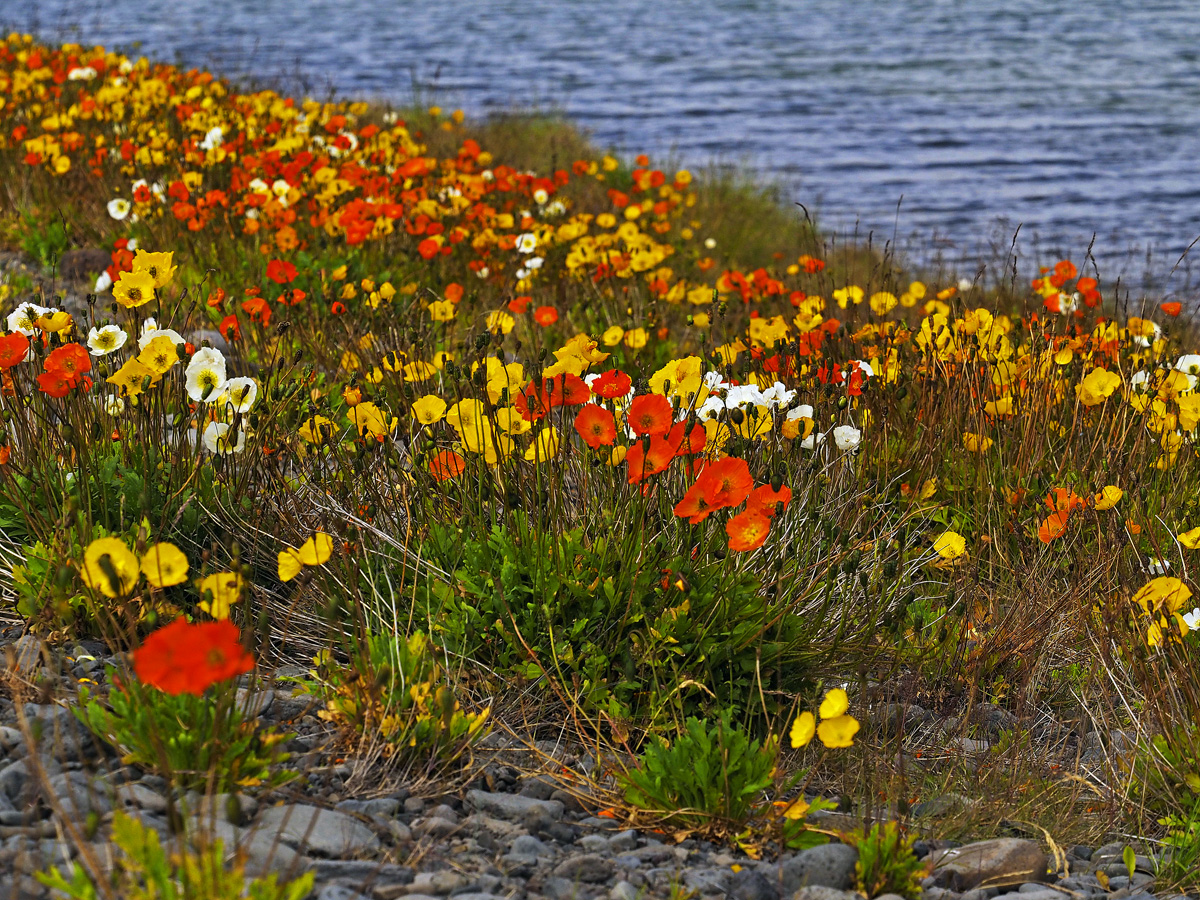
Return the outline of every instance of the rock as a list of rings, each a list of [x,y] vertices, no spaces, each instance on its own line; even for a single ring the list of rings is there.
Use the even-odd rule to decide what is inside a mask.
[[[831,843],[804,850],[779,865],[779,880],[783,896],[791,896],[800,888],[807,885],[819,886],[842,890],[849,888],[853,885],[855,868],[858,858],[858,850],[845,844]]]
[[[749,869],[743,869],[733,875],[727,896],[733,900],[779,900],[780,896],[779,886],[760,871]]]
[[[47,783],[48,792],[57,800],[61,814],[76,822],[83,821],[91,813],[103,815],[111,810],[112,805],[102,786],[102,782],[98,783],[93,777],[82,771],[72,771],[53,776]]]
[[[228,343],[225,337],[215,330],[198,330],[187,335],[188,341],[198,348],[206,344],[226,355],[229,351]],[[241,701],[243,692],[239,688],[239,701]]]
[[[640,892],[637,887],[630,882],[625,880],[620,880],[610,889],[609,894],[610,900],[638,900]]]
[[[447,870],[442,871],[417,873],[410,885],[410,893],[422,893],[436,896],[450,894],[457,890],[465,888],[469,883],[467,877],[460,873]]]
[[[631,829],[627,829],[609,838],[608,841],[609,846],[612,851],[618,853],[629,851],[635,849],[637,845],[638,831]]]
[[[792,900],[862,900],[862,896],[852,891],[835,889],[819,885],[810,885],[799,888],[792,896]]]
[[[718,894],[727,894],[733,879],[734,874],[730,868],[693,868],[683,871],[683,879],[685,887],[692,891],[707,895]]]
[[[911,813],[914,818],[927,818],[938,817],[970,807],[973,803],[969,798],[957,793],[949,793],[915,804],[912,808]]]
[[[379,798],[367,800],[344,800],[335,805],[335,809],[348,813],[384,817],[393,817],[400,811],[401,803],[397,798]]]
[[[24,677],[29,677],[40,667],[42,660],[42,641],[34,635],[28,634],[22,636],[5,648],[5,652],[13,671]]]
[[[251,691],[244,688],[239,688],[236,693],[236,705],[245,715],[248,719],[263,716],[271,709],[275,699],[275,694],[274,690]],[[199,341],[194,341],[195,345],[199,345]],[[201,334],[209,334],[207,331]]]
[[[92,280],[97,275],[105,270],[112,262],[112,257],[109,251],[98,248],[79,248],[68,250],[63,253],[58,266],[58,272],[61,278],[68,281],[77,281]]]
[[[544,814],[553,820],[561,819],[564,811],[563,803],[552,800],[540,800],[519,795],[494,793],[477,790],[467,791],[466,801],[467,805],[478,811],[491,815],[516,821],[534,811]]]
[[[314,900],[369,900],[364,895],[347,887],[337,884],[325,884],[316,894]]]
[[[999,887],[1021,884],[1046,877],[1046,857],[1041,847],[1031,841],[1014,838],[999,838],[971,843],[962,847],[931,853],[931,861],[938,886],[961,892],[978,886]]]
[[[548,776],[540,775],[523,779],[518,795],[540,800],[548,800],[553,792],[558,789],[558,784]]]
[[[554,870],[555,876],[575,882],[598,883],[608,880],[614,873],[615,869],[614,864],[609,860],[595,854],[586,854],[569,858],[558,865]]]
[[[267,809],[260,815],[258,823],[262,834],[276,835],[283,842],[304,848],[320,856],[337,857],[380,850],[380,840],[371,829],[345,813],[301,804],[286,804]]]
[[[427,816],[414,823],[412,832],[419,837],[428,837],[436,839],[444,839],[458,832],[460,828],[458,824],[438,816]]]
[[[168,806],[165,798],[145,785],[137,782],[117,786],[115,794],[116,803],[125,806],[134,806],[152,812],[164,812]]]

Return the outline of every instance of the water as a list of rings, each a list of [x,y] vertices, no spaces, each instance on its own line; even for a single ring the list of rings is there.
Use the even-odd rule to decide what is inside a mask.
[[[1163,277],[1200,231],[1200,4],[1185,0],[1131,4],[1114,0],[860,0],[841,2],[510,0],[499,2],[344,0],[1,0],[0,24],[45,36],[125,47],[138,40],[145,55],[213,68],[224,75],[266,78],[291,89],[409,102],[415,90],[473,114],[533,105],[561,109],[588,128],[600,144],[631,153],[646,151],[697,167],[713,162],[753,166],[785,185],[785,196],[814,210],[822,226],[943,252],[952,260],[990,259],[1022,225],[1018,249],[1023,265],[1067,255],[1078,262],[1094,236],[1103,274],[1141,280],[1148,252],[1159,290],[1190,291],[1185,270],[1166,283]]]

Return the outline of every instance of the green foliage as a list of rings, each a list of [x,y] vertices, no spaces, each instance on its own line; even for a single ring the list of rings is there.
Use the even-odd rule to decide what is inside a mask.
[[[384,738],[393,754],[408,760],[449,762],[457,758],[486,733],[484,727],[489,712],[463,713],[436,657],[427,636],[416,633],[406,640],[393,635],[369,635],[352,655],[349,668],[336,665],[328,651],[317,658],[318,668],[311,673],[317,681],[308,687],[327,703],[321,717],[334,721],[353,734],[370,739]]]
[[[920,897],[922,864],[913,851],[913,837],[905,836],[896,822],[874,823],[866,833],[859,832],[850,837],[850,842],[858,848],[859,857],[855,871],[858,890],[870,898],[890,893],[915,900]]]
[[[63,219],[57,212],[52,210],[43,212],[33,210],[22,213],[14,228],[16,236],[23,251],[34,258],[44,267],[48,268],[55,265],[69,247],[70,237],[68,229]]]
[[[1147,741],[1140,741],[1126,762],[1129,768],[1134,796],[1151,812],[1160,816],[1168,815],[1200,805],[1200,748],[1195,743],[1196,733],[1185,725],[1166,733],[1155,735]]]
[[[672,742],[652,738],[641,756],[637,767],[628,771],[623,778],[626,800],[640,809],[663,814],[669,822],[697,825],[710,824],[714,819],[740,823],[747,819],[765,791],[773,785],[778,748],[777,740],[770,736],[764,745],[731,724],[731,712],[727,711],[712,723],[689,717],[682,733]]]
[[[236,688],[232,682],[223,683],[201,696],[186,694],[172,695],[133,681],[111,690],[107,706],[91,696],[85,685],[80,687],[80,702],[74,713],[92,732],[120,750],[125,761],[156,772],[184,788],[208,788],[221,792],[257,785],[277,786],[291,780],[297,774],[280,766],[288,757],[276,747],[291,735],[257,728],[236,705]]]
[[[99,897],[117,896],[129,900],[303,900],[312,890],[315,875],[308,873],[290,883],[280,884],[276,874],[247,881],[243,864],[236,862],[227,868],[223,844],[219,839],[197,849],[169,855],[161,845],[157,833],[119,811],[113,819],[113,840],[120,852],[105,886],[100,887],[83,866],[75,862],[69,881],[58,868],[36,874],[38,881],[74,900],[95,900]]]
[[[1162,842],[1165,850],[1159,858],[1156,881],[1162,888],[1171,887],[1181,890],[1194,890],[1200,887],[1200,801],[1196,801],[1188,813],[1170,815],[1158,820],[1167,830]]]
[[[666,709],[676,721],[714,706],[746,711],[759,702],[757,679],[759,672],[781,672],[781,690],[800,687],[806,670],[802,663],[784,664],[803,634],[801,617],[781,614],[783,605],[763,598],[756,578],[713,560],[698,564],[637,533],[589,538],[583,528],[536,530],[520,515],[506,526],[496,525],[482,537],[465,536],[454,526],[434,527],[425,553],[453,571],[452,583],[432,581],[425,614],[447,644],[494,667],[532,678],[550,674],[585,712],[602,710],[612,717],[659,720]]]

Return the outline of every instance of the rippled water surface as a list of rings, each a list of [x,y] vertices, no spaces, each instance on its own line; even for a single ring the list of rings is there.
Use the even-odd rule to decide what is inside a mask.
[[[1190,0],[1132,3],[1115,0],[855,0],[851,2],[738,2],[718,0],[476,2],[353,0],[0,0],[0,25],[122,47],[138,40],[145,55],[213,67],[224,75],[265,77],[297,89],[409,101],[415,85],[473,113],[533,104],[560,108],[589,128],[600,143],[631,152],[671,153],[694,167],[714,160],[747,163],[776,177],[828,227],[912,236],[955,257],[1007,239],[1020,223],[1024,256],[1081,255],[1095,232],[1097,256],[1119,270],[1140,272],[1146,250],[1153,249],[1156,267],[1169,268],[1200,231],[1200,4]]]

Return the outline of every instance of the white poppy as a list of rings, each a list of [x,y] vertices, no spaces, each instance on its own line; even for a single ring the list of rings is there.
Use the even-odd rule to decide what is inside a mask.
[[[112,353],[124,346],[128,336],[126,332],[116,325],[110,324],[99,328],[91,327],[86,342],[92,355],[99,357]]]
[[[861,441],[861,431],[849,425],[842,425],[834,428],[833,433],[835,443],[838,448],[843,451],[848,451],[856,449],[859,445]]]
[[[148,318],[143,324],[142,330],[138,340],[139,351],[144,349],[155,337],[166,336],[170,337],[176,346],[186,343],[185,339],[177,332],[171,329],[158,329],[155,318]]]
[[[223,355],[213,347],[204,347],[196,351],[188,365],[185,373],[187,393],[193,401],[215,401],[224,389],[226,382],[226,362]]]
[[[257,382],[251,377],[235,377],[226,381],[224,392],[217,402],[221,406],[230,405],[235,412],[246,413],[251,409],[256,400],[258,392]]]
[[[227,424],[213,421],[209,423],[203,434],[203,440],[206,447],[210,452],[222,455],[242,452],[245,444],[245,429],[238,429],[237,433],[236,442],[233,442],[229,434],[231,427]]]
[[[537,238],[535,234],[527,232],[518,236],[515,244],[515,248],[519,253],[526,254],[532,253],[537,248]]]
[[[106,270],[98,276],[94,286],[94,293],[100,294],[108,290],[112,286],[113,282],[111,275]]]
[[[129,214],[131,210],[131,205],[130,201],[124,198],[115,198],[107,203],[107,210],[110,217],[118,221],[124,220]]]
[[[37,330],[36,319],[47,313],[49,309],[30,302],[26,302],[19,305],[7,318],[7,325],[10,332],[19,331],[27,337],[33,337]]]

